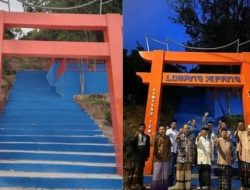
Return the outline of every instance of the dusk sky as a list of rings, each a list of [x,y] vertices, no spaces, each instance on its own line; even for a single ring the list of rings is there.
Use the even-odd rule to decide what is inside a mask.
[[[187,41],[187,36],[184,29],[181,25],[172,23],[170,20],[170,16],[174,14],[172,9],[168,2],[170,2],[173,0],[123,0],[124,30],[124,48],[131,50],[136,47],[136,40],[146,49],[146,43],[145,36],[147,35],[160,41],[166,41],[167,38],[172,39],[180,43]],[[11,0],[10,3],[11,7],[11,11],[23,11],[22,5],[15,0]],[[149,41],[150,50],[158,49],[162,49],[166,50],[167,47],[165,45],[161,45],[150,40]],[[169,44],[169,50],[183,51],[183,48],[179,46],[173,44]],[[0,3],[0,9],[8,11],[7,5],[3,3]]]
[[[167,38],[172,39],[180,43],[187,41],[187,36],[184,29],[181,25],[172,23],[170,20],[170,16],[174,14],[172,9],[168,2],[169,0],[123,0],[124,29],[124,48],[131,50],[136,47],[136,40],[146,49],[146,43],[145,36],[147,35],[160,41],[166,41]],[[152,41],[149,41],[150,50],[157,49],[166,49],[166,45],[161,45]],[[169,46],[169,50],[183,51],[182,47],[171,44]]]

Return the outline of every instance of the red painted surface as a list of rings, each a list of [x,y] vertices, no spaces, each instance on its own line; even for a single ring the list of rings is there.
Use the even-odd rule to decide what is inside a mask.
[[[194,52],[176,52],[153,51],[149,52],[140,52],[140,55],[151,64],[151,73],[139,72],[136,74],[141,77],[144,83],[149,85],[148,97],[147,101],[145,118],[146,132],[152,137],[155,132],[158,125],[159,113],[161,102],[161,90],[163,85],[182,86],[200,86],[229,87],[242,87],[243,113],[246,126],[250,124],[250,77],[249,73],[250,69],[250,53],[216,53]],[[200,65],[241,65],[241,74],[222,74],[180,73],[171,73],[163,72],[163,68],[164,64],[171,64],[169,63],[181,64],[194,63]],[[150,159],[146,162],[145,173],[148,174],[152,174],[153,150],[151,150]],[[190,79],[184,79],[185,76]]]
[[[106,15],[81,14],[72,14],[50,13],[49,14],[43,13],[30,13],[10,12],[6,12],[4,13],[5,17],[5,27],[12,27],[33,28],[59,29],[70,30],[103,30],[107,29],[107,22]]]
[[[111,107],[112,122],[114,134],[114,142],[117,168],[117,172],[122,176],[122,162],[123,154],[122,150],[123,140],[123,128],[122,115],[123,109],[122,86],[122,16],[117,14],[98,15],[84,14],[72,14],[38,13],[12,13],[0,11],[0,70],[0,76],[2,72],[1,60],[2,56],[10,56],[43,57],[55,58],[59,57],[68,58],[98,58],[107,60],[109,88]],[[3,27],[8,28],[39,28],[73,30],[99,30],[105,32],[105,42],[76,42],[34,41],[3,40]],[[65,69],[65,64],[61,64],[58,74],[59,76]]]
[[[48,64],[46,69],[49,70],[53,64],[54,64],[56,59],[55,58],[51,58],[48,60]]]
[[[110,97],[111,102],[110,103],[112,112],[112,121],[114,141],[116,155],[117,159],[118,173],[122,174],[123,168],[123,110],[123,66],[122,46],[122,22],[118,15],[114,16],[110,15],[107,15],[108,28],[105,34],[105,42],[109,42],[109,46],[110,52],[112,52],[111,56],[107,59],[108,65],[107,63],[108,78]]]
[[[66,61],[64,58],[60,63],[59,67],[56,72],[56,78],[58,78],[63,74],[66,69]]]
[[[2,12],[0,12],[0,98],[1,98],[3,93],[2,92],[1,88],[2,80],[2,66],[3,68],[2,63],[3,65],[2,49],[3,38],[4,30],[4,13]],[[1,108],[0,112],[2,110],[2,106],[0,106],[1,107],[0,110]]]
[[[55,57],[62,56],[66,58],[70,58],[75,57],[73,58],[90,57],[99,57],[101,58],[110,56],[110,53],[108,43],[92,42],[73,42],[51,41],[41,41],[23,40],[17,41],[19,40],[3,40],[3,46],[2,52],[4,55],[19,56],[37,57],[39,54],[39,57]]]

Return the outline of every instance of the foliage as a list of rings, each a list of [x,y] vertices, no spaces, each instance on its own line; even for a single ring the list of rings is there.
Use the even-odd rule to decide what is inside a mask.
[[[177,13],[176,17],[172,18],[173,22],[181,24],[185,27],[185,32],[189,35],[190,39],[187,41],[187,45],[201,47],[215,47],[224,45],[229,43],[239,38],[241,43],[250,39],[250,6],[249,1],[245,0],[232,0],[228,1],[222,0],[178,0],[173,3],[174,9]],[[224,48],[217,51],[236,52],[236,45],[230,47]],[[250,51],[250,43],[240,47],[240,51]]]
[[[5,58],[3,62],[3,75],[11,75],[15,74],[15,72],[11,67],[10,63],[10,59],[9,58]]]
[[[112,119],[110,110],[105,110],[104,113],[104,117],[108,125],[111,125],[112,123]]]
[[[87,95],[83,96],[83,100],[87,102],[89,103],[87,104],[94,105],[99,105],[97,104],[102,105],[109,105],[108,98],[107,100],[107,95],[95,94],[93,95]]]
[[[111,113],[110,109],[109,96],[105,94],[94,94],[92,95],[78,95],[74,97],[75,101],[79,103],[81,105],[88,111],[90,112],[95,119],[99,120],[103,118],[104,120],[105,118],[105,124],[110,125],[112,124],[112,120]]]
[[[49,30],[43,29],[39,30],[35,29],[35,30],[30,31],[27,35],[22,38],[25,39],[45,40],[66,41],[104,41],[104,37],[102,32],[96,31],[88,31],[58,30]],[[85,7],[69,10],[44,10],[40,8],[31,7],[23,4],[24,10],[27,12],[40,12],[63,13],[84,13],[99,14],[99,5],[98,1],[94,3]],[[71,0],[59,0],[61,1],[55,0],[28,0],[28,2],[34,5],[45,7],[61,7],[63,8],[68,7],[72,7],[85,4],[93,0],[77,0],[79,1]],[[122,0],[115,0],[110,3],[103,5],[102,13],[121,13],[122,7]]]
[[[190,46],[199,47],[215,47],[222,46],[231,42],[238,39],[242,42],[250,40],[250,4],[245,0],[232,0],[228,1],[220,0],[179,0],[175,1],[174,0],[172,5],[176,13],[176,17],[172,17],[172,21],[179,24],[184,25],[186,34],[191,38],[187,41],[186,45]],[[214,73],[218,72],[225,73],[240,73],[240,66],[199,66],[195,68],[190,72],[209,73]],[[235,45],[212,51],[221,52],[237,52],[237,44],[233,44]],[[250,43],[240,46],[239,51],[241,52],[246,51],[250,51]],[[193,51],[190,49],[185,49],[188,51]]]
[[[124,79],[124,100],[125,104],[134,104],[139,102],[143,102],[147,99],[145,95],[147,91],[147,87],[143,84],[140,78],[136,76],[136,71],[145,72],[150,71],[150,65],[145,63],[143,59],[139,56],[139,51],[143,51],[144,50],[139,43],[137,47],[134,51],[133,49],[131,53],[129,56],[127,50],[124,50],[123,55],[124,75],[123,73]]]
[[[124,67],[124,113],[124,137],[131,136],[137,130],[136,126],[140,123],[144,121],[145,111],[145,106],[147,101],[148,87],[147,85],[143,84],[141,79],[136,76],[136,72],[150,72],[150,65],[143,60],[139,54],[139,52],[144,50],[142,46],[138,42],[136,49],[132,50],[130,54],[125,49],[123,53]],[[160,114],[160,118],[159,122],[165,125],[169,124],[172,119],[175,111],[179,102],[180,98],[179,96],[183,93],[183,88],[179,87],[180,88],[168,87],[164,87],[162,94],[162,102]],[[180,72],[186,70],[178,65],[171,65],[169,64],[164,67],[164,72]]]
[[[243,115],[226,115],[221,118],[220,119],[220,120],[224,120],[227,121],[227,124],[232,130],[236,130],[237,128],[237,123],[241,121],[244,121]]]
[[[9,29],[5,29],[4,35],[4,39],[14,39],[15,38],[15,34],[14,34],[13,30]]]
[[[28,0],[26,1],[34,5],[44,7],[57,7],[62,8],[73,7],[81,5],[83,5],[92,1],[94,0],[46,0]],[[39,8],[28,6],[24,4],[23,6],[26,12],[45,12],[43,11],[49,12],[68,13],[86,13],[99,14],[99,8],[100,4],[98,0],[97,2],[94,3],[85,7],[75,9],[67,10],[47,10]],[[122,13],[122,0],[113,0],[113,1],[104,5],[103,6],[102,13]],[[103,3],[107,2],[109,0],[103,0]]]

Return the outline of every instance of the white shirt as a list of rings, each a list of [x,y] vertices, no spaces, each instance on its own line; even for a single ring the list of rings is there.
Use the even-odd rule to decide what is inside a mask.
[[[205,138],[201,136],[201,138],[200,136],[198,141],[198,137],[196,138],[197,152],[198,154],[197,159],[197,163],[198,165],[202,164],[206,164],[211,165],[212,155],[213,152],[211,139]]]
[[[167,129],[166,133],[167,137],[168,135],[172,144],[171,151],[171,152],[176,153],[177,153],[177,146],[176,137],[178,136],[179,132],[175,129],[169,128],[171,129]]]

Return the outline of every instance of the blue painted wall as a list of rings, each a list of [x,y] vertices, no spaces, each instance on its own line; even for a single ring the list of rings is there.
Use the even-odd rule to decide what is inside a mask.
[[[201,123],[203,114],[207,111],[209,112],[209,116],[206,121],[215,121],[219,118],[223,116],[223,112],[221,108],[222,107],[226,112],[227,110],[227,103],[226,96],[225,92],[218,90],[217,89],[216,96],[214,96],[213,92],[208,90],[205,94],[200,94],[196,95],[192,90],[188,91],[193,93],[184,92],[182,95],[182,98],[176,111],[174,117],[178,122],[178,127],[180,127],[185,123],[191,119],[196,117],[198,125],[202,124]],[[242,98],[231,94],[230,97],[230,113],[233,115],[243,114],[242,102]]]
[[[222,109],[226,111],[227,111],[227,106],[229,102],[230,108],[230,112],[233,116],[234,115],[242,114],[243,112],[242,98],[234,95],[232,94],[228,95],[230,96],[230,99],[228,101],[226,98],[226,93],[222,91],[217,91],[216,94],[216,98],[213,98],[212,93],[213,92],[208,92],[206,95],[206,99],[205,97],[207,109],[209,110],[210,114],[212,114],[214,118],[222,117],[223,116],[223,112]]]
[[[56,72],[59,66],[59,63],[54,63],[50,68],[46,76],[46,77],[48,81],[49,85],[54,87],[56,82]]]
[[[68,72],[64,72],[57,80],[55,84],[56,90],[56,92],[62,96],[67,97],[72,97],[73,95],[80,94],[80,77],[78,72],[70,71],[66,71]]]
[[[57,80],[56,77],[56,70],[58,69],[59,65],[57,64],[53,64],[48,72],[47,77],[48,80],[50,85],[56,87],[56,92],[61,95],[65,97],[71,97],[74,95],[79,94],[81,93],[80,80],[80,73],[77,71],[67,71],[62,74]],[[101,94],[108,93],[108,87],[107,72],[103,71],[92,72],[90,71],[84,71],[84,82],[83,93],[88,95],[93,94]]]
[[[104,93],[108,93],[108,87],[107,72],[84,72],[84,94],[89,94]]]

